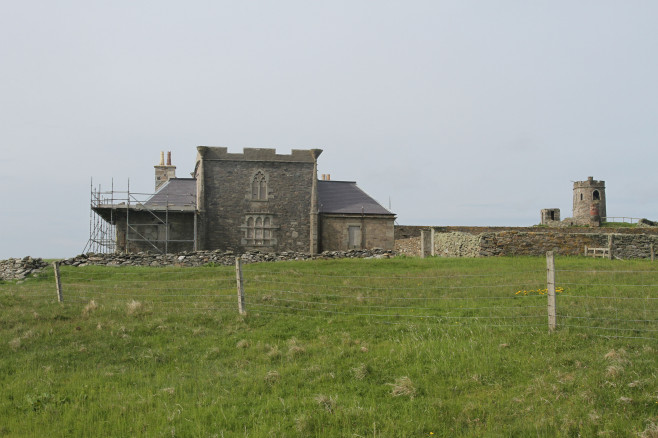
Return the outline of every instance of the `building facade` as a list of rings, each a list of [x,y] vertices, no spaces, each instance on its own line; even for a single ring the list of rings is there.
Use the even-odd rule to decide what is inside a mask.
[[[240,253],[252,250],[267,252],[295,251],[314,254],[322,251],[373,248],[394,249],[394,215],[351,182],[322,180],[317,179],[317,160],[321,153],[320,149],[294,150],[289,154],[277,154],[275,149],[247,148],[241,153],[229,153],[226,147],[199,146],[193,178],[176,178],[170,155],[164,165],[162,154],[159,165],[154,166],[156,193],[144,202],[100,203],[91,207],[102,218],[116,226],[116,247],[118,251],[132,252],[141,251],[178,252],[196,250],[232,250]]]

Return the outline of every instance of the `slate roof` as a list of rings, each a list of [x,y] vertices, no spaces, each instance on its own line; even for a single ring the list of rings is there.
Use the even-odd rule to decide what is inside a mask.
[[[193,178],[173,178],[168,181],[150,198],[143,204],[150,208],[160,208],[179,209],[185,207],[191,207],[195,206],[196,198],[196,180]]]
[[[320,213],[347,214],[386,215],[395,215],[386,209],[357,186],[356,182],[344,181],[332,181],[320,180],[318,183],[318,200]]]

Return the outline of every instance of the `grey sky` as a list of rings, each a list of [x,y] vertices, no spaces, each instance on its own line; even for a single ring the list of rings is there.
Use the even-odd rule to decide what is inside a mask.
[[[235,153],[246,147],[272,147],[286,154],[290,149],[323,148],[318,173],[330,173],[333,179],[356,180],[361,188],[398,214],[398,223],[444,225],[530,225],[538,223],[540,208],[561,207],[563,218],[571,214],[572,181],[593,177],[607,181],[608,215],[658,218],[658,195],[655,170],[658,157],[658,2],[652,1],[339,1],[321,2],[299,1],[34,1],[4,2],[0,16],[0,258],[25,256],[66,257],[81,252],[89,236],[89,182],[125,189],[128,177],[133,190],[151,191],[160,150],[171,151],[180,177],[193,170],[197,145],[226,146]]]

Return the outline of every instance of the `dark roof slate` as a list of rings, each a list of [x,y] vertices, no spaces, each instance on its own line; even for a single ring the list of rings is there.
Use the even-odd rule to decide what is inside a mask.
[[[320,213],[347,214],[360,214],[393,215],[395,214],[386,209],[357,186],[356,182],[344,181],[332,181],[320,180],[318,183],[318,193],[319,209]]]
[[[191,207],[195,206],[196,198],[196,179],[192,178],[173,178],[167,182],[150,198],[145,202],[145,206],[152,208],[167,208],[174,209],[184,207]]]

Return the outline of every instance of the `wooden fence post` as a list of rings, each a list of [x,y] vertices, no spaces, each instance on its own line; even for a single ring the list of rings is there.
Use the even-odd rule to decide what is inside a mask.
[[[552,251],[546,252],[547,262],[547,292],[548,302],[548,320],[549,332],[553,332],[556,327],[556,319],[555,274],[555,268],[554,255]]]
[[[61,264],[57,261],[56,260],[53,264],[55,280],[57,293],[58,302],[63,302],[63,296],[61,279],[59,265]]]
[[[613,235],[611,234],[609,235],[608,236],[608,259],[612,260],[613,244]]]
[[[240,315],[246,315],[243,281],[243,276],[241,264],[241,259],[238,257],[236,257],[236,278],[237,284],[238,306],[238,310]]]

